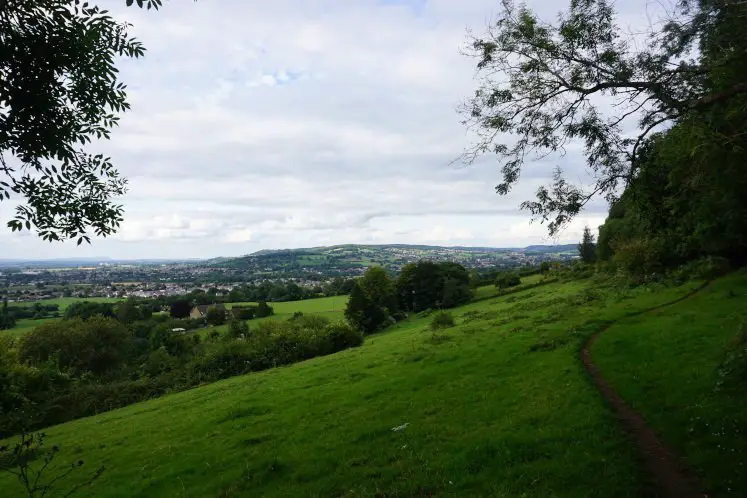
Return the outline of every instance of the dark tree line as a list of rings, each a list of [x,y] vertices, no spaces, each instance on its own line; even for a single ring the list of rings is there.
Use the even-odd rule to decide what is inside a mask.
[[[404,317],[404,312],[419,312],[427,309],[450,308],[469,302],[473,295],[470,275],[463,266],[452,262],[437,263],[426,261],[404,265],[397,279],[391,279],[382,267],[371,267],[352,289],[345,316],[352,325],[367,334],[373,333]]]
[[[747,181],[744,167],[747,148],[747,37],[743,36],[747,20],[747,3],[740,0],[678,0],[667,18],[652,24],[646,43],[633,44],[617,16],[612,2],[605,0],[571,0],[570,7],[551,24],[542,20],[529,8],[504,0],[501,13],[484,36],[473,39],[467,51],[476,58],[481,85],[465,108],[465,120],[481,137],[465,157],[469,161],[484,153],[496,154],[502,164],[503,180],[495,189],[505,195],[519,179],[524,161],[561,152],[571,144],[581,144],[588,169],[596,183],[589,189],[569,183],[558,169],[551,184],[538,189],[536,199],[521,205],[534,216],[548,223],[550,233],[556,233],[595,196],[605,196],[612,204],[611,215],[599,235],[599,256],[601,260],[616,259],[626,267],[650,270],[710,254],[741,260],[747,252],[747,198],[743,195]],[[604,111],[607,105],[614,104],[614,114]]]

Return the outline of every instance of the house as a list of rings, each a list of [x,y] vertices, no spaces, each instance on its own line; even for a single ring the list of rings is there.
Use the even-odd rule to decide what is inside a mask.
[[[190,314],[190,318],[194,319],[198,319],[205,318],[210,308],[215,308],[224,312],[226,312],[225,306],[219,303],[219,304],[204,305],[200,305],[196,306],[191,310]]]

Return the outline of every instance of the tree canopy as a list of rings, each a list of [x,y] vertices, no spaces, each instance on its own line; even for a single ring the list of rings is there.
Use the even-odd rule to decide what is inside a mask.
[[[678,0],[669,18],[649,32],[644,43],[635,43],[618,20],[610,0],[573,0],[553,25],[542,21],[533,11],[510,0],[503,0],[503,11],[483,36],[472,39],[467,52],[478,59],[479,88],[463,108],[466,123],[478,134],[478,141],[464,155],[469,163],[484,153],[496,153],[502,164],[502,182],[495,187],[498,194],[507,194],[519,179],[524,162],[565,152],[569,145],[579,143],[595,184],[589,188],[568,182],[559,168],[555,170],[551,184],[538,188],[536,200],[523,202],[521,207],[548,225],[551,234],[555,234],[593,198],[600,194],[613,203],[619,197],[620,187],[629,185],[640,173],[645,146],[651,135],[684,120],[710,120],[713,110],[736,101],[743,102],[747,87],[743,72],[747,50],[744,40],[746,2],[734,0]],[[726,140],[740,138],[742,130],[724,130]],[[692,145],[697,147],[710,139],[702,135]]]
[[[77,239],[78,243],[90,240],[90,235],[107,236],[116,231],[122,219],[123,208],[113,200],[126,192],[126,180],[120,176],[109,157],[86,152],[86,146],[97,140],[109,138],[112,130],[118,123],[120,113],[129,109],[125,84],[119,81],[115,62],[118,57],[137,58],[145,54],[144,46],[128,33],[129,25],[115,20],[107,11],[91,3],[77,0],[0,1],[0,201],[21,200],[8,227],[13,231],[34,230],[45,240]],[[158,9],[163,0],[126,0],[126,5]]]

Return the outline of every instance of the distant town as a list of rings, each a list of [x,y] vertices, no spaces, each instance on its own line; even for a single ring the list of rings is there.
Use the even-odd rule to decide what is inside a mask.
[[[514,249],[395,245],[370,246],[362,245],[347,245],[302,249],[262,251],[238,258],[219,258],[196,261],[156,261],[152,260],[130,261],[100,260],[0,261],[0,297],[11,302],[22,302],[66,297],[147,298],[184,295],[197,291],[210,292],[218,296],[227,294],[240,285],[265,283],[294,283],[302,288],[311,289],[327,284],[336,278],[354,278],[360,276],[369,266],[381,266],[395,274],[406,264],[422,260],[458,262],[467,268],[479,271],[534,266],[544,261],[568,262],[578,257],[577,246],[573,245],[536,246]]]

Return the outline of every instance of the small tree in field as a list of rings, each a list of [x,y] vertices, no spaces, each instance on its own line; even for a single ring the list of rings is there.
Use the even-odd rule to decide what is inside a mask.
[[[588,226],[584,228],[583,237],[581,242],[578,247],[579,254],[581,259],[584,263],[593,263],[596,259],[596,245],[594,237],[590,230]]]

